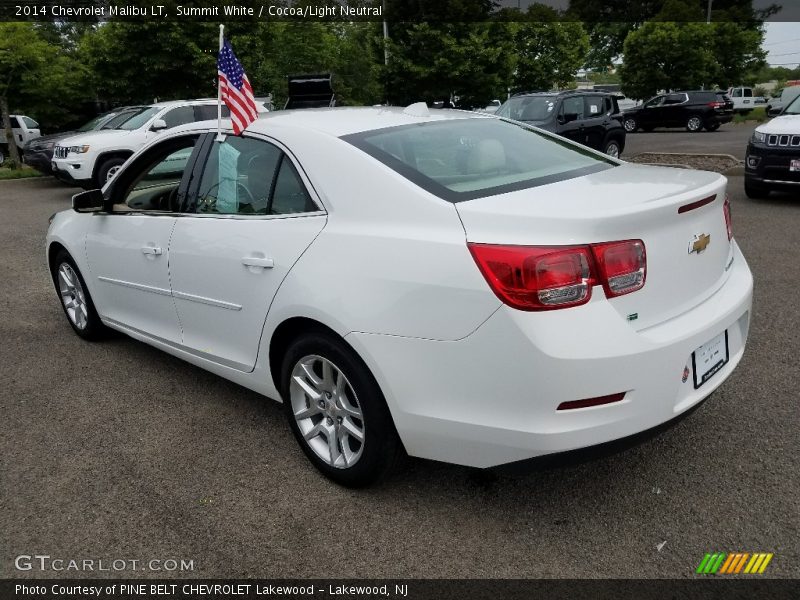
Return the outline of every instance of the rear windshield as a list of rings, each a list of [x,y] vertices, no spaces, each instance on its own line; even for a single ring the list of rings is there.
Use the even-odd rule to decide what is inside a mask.
[[[573,178],[615,167],[616,163],[588,150],[518,123],[492,118],[473,118],[431,122],[395,127],[349,135],[342,138],[388,166],[422,188],[448,201],[455,202],[519,190]]]
[[[508,99],[495,113],[499,116],[506,117],[511,119],[525,121],[537,121],[546,120],[552,115],[555,108],[556,97],[552,96],[523,96]]]

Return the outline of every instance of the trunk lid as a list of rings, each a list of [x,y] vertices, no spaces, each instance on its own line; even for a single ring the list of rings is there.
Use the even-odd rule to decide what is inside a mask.
[[[726,178],[716,173],[683,169],[624,164],[617,167],[586,176],[510,193],[461,202],[455,205],[465,229],[467,241],[492,244],[550,246],[577,245],[634,239],[643,239],[646,248],[647,266],[646,283],[643,289],[609,300],[613,307],[637,329],[644,329],[683,313],[706,299],[722,285],[727,277],[733,255],[732,246],[728,240],[723,205],[725,198]],[[678,212],[680,208],[710,197],[715,199],[703,206]],[[603,297],[602,287],[595,286],[593,295]]]

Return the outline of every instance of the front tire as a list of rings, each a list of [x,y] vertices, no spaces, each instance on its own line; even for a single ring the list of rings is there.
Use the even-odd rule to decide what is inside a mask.
[[[94,341],[103,338],[108,331],[101,321],[84,280],[77,266],[72,258],[64,249],[57,254],[53,263],[51,274],[57,291],[61,300],[61,305],[69,323],[77,335],[86,340]]]
[[[383,395],[376,381],[363,362],[350,347],[333,335],[321,332],[304,333],[293,341],[286,352],[281,368],[281,389],[286,415],[293,433],[306,456],[319,471],[335,482],[348,487],[364,487],[382,479],[393,470],[403,453],[402,447]]]
[[[111,179],[125,162],[126,159],[122,158],[110,158],[102,163],[98,169],[94,182],[97,188],[102,188],[105,184],[105,183]]]
[[[703,127],[703,120],[697,115],[692,115],[687,119],[686,126],[687,131],[692,133],[696,133],[701,131]]]
[[[752,182],[745,178],[744,188],[746,196],[751,199],[761,199],[766,198],[769,194],[769,189],[761,185]]]

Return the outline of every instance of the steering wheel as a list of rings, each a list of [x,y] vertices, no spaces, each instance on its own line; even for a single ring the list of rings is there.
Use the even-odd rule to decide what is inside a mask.
[[[237,181],[237,192],[240,198],[246,197],[248,201],[244,202],[240,200],[239,205],[239,213],[254,213],[255,211],[253,207],[255,201],[251,193],[247,187],[241,183]]]

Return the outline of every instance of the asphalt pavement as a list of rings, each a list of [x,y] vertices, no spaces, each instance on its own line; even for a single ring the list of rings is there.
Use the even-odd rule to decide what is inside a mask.
[[[626,143],[622,158],[628,158],[643,152],[665,152],[729,154],[740,160],[744,160],[748,141],[757,125],[754,121],[740,124],[730,123],[722,125],[716,132],[703,131],[695,133],[688,133],[685,128],[657,129],[651,132],[645,132],[641,131],[626,135]]]
[[[100,343],[86,343],[73,334],[60,308],[45,266],[44,239],[49,214],[68,208],[72,191],[49,179],[0,183],[0,382],[0,577],[87,576],[296,577],[567,577],[690,577],[707,551],[775,552],[767,575],[800,578],[800,474],[798,420],[800,393],[800,306],[796,297],[800,271],[800,196],[753,201],[743,197],[741,177],[730,178],[735,235],[755,275],[755,300],[748,348],[738,369],[703,407],[662,436],[615,456],[512,478],[486,476],[464,468],[414,459],[382,487],[355,492],[335,486],[315,472],[295,443],[278,404],[122,335]],[[38,554],[64,559],[192,560],[193,571],[142,571],[105,573],[18,571],[13,564],[16,556]],[[630,137],[666,139],[675,134],[654,132]],[[725,131],[696,134],[697,140],[726,136]]]

